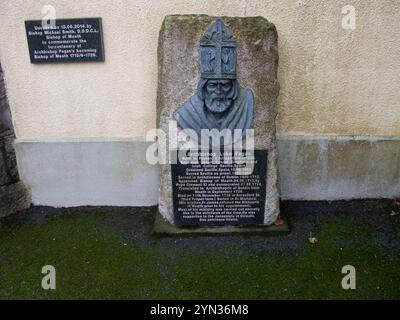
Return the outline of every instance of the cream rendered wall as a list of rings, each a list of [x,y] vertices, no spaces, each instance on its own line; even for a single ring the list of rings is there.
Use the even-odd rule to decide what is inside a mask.
[[[276,24],[279,35],[280,68],[279,77],[281,88],[279,103],[278,132],[282,135],[400,135],[400,92],[399,87],[400,57],[400,0],[330,0],[326,1],[294,0],[230,0],[206,1],[190,0],[45,0],[1,0],[0,5],[0,58],[5,74],[16,134],[18,139],[81,138],[126,138],[142,136],[156,124],[157,50],[158,33],[164,16],[168,14],[200,13],[214,15],[263,16]],[[24,25],[25,19],[42,19],[41,9],[44,4],[54,5],[58,18],[89,17],[102,17],[104,31],[105,63],[87,63],[30,65]],[[342,5],[352,4],[356,9],[356,30],[342,30]]]

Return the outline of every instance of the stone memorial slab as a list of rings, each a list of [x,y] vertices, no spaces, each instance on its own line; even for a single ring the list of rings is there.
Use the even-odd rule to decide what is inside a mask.
[[[206,228],[214,227],[232,231],[231,226],[271,226],[279,217],[279,198],[277,156],[275,129],[276,108],[279,89],[277,78],[278,57],[277,34],[275,26],[262,17],[214,17],[203,15],[175,15],[166,17],[160,30],[158,53],[158,81],[157,114],[158,127],[166,134],[166,139],[159,139],[159,157],[164,159],[160,163],[159,212],[164,221],[178,227],[195,226]],[[238,161],[235,155],[238,151],[248,162]],[[233,161],[225,161],[225,154],[230,154]],[[203,136],[204,129],[209,132],[209,136]],[[175,122],[177,127],[176,132],[171,124]],[[183,158],[179,153],[184,149]],[[219,161],[212,161],[215,156]]]
[[[26,32],[27,36],[29,50],[30,60],[33,64],[62,62],[81,62],[104,61],[104,56],[102,30],[101,18],[82,18],[78,19],[56,19],[54,26],[43,26],[41,20],[35,20],[25,21]]]

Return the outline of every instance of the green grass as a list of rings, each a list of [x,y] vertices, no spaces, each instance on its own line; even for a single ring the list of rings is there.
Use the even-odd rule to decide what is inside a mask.
[[[333,222],[322,225],[318,233],[319,244],[313,246],[305,240],[301,250],[285,252],[275,251],[249,252],[240,247],[240,242],[225,243],[226,250],[217,249],[209,251],[189,250],[175,246],[173,240],[162,246],[162,239],[152,239],[146,243],[126,240],[119,228],[104,224],[104,213],[74,215],[48,218],[42,223],[21,223],[2,229],[0,233],[0,299],[196,299],[279,299],[283,298],[304,299],[356,299],[400,298],[400,257],[398,252],[381,248],[374,244],[369,228],[355,227],[348,222]],[[341,267],[349,263],[357,268],[357,290],[342,290],[341,285]],[[48,291],[41,289],[41,268],[46,264],[55,265],[57,274],[57,289]],[[341,239],[354,239],[342,244]]]

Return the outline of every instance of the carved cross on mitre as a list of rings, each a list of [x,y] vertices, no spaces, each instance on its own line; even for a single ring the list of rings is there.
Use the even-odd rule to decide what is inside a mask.
[[[205,33],[202,39],[201,38],[199,51],[200,61],[201,77],[207,79],[236,79],[236,42],[231,31],[225,26],[221,19],[218,18],[209,28]]]

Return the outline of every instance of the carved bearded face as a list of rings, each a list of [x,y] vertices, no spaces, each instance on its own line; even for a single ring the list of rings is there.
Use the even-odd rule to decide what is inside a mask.
[[[205,83],[204,88],[204,98],[205,104],[209,111],[216,113],[220,113],[224,112],[229,109],[232,105],[235,94],[234,93],[234,85],[233,80],[227,79],[210,79]]]

